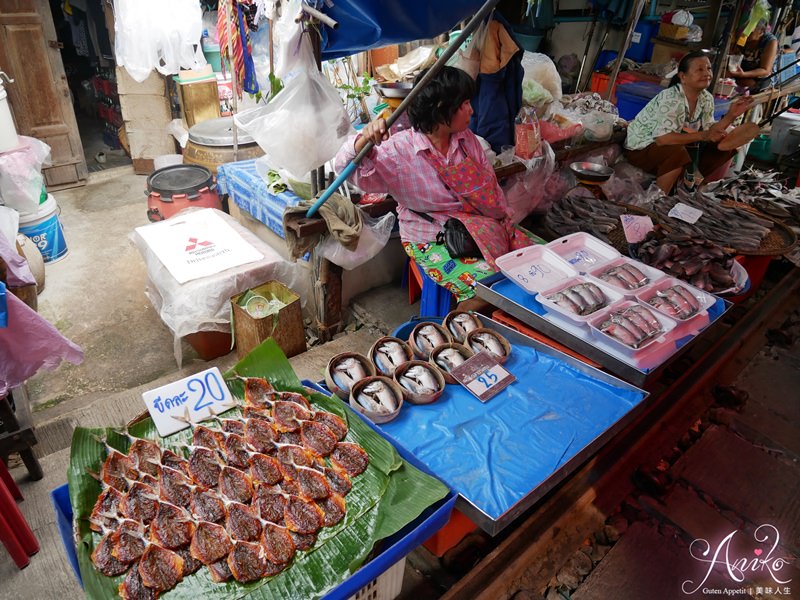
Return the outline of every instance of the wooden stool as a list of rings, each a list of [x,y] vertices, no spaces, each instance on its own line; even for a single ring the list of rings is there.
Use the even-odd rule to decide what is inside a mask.
[[[0,438],[0,461],[6,462],[10,453],[19,452],[32,480],[39,480],[44,476],[41,466],[34,454],[32,448],[37,442],[34,431],[27,394],[23,386],[13,390],[15,400],[16,412],[12,409],[6,396],[0,397]]]

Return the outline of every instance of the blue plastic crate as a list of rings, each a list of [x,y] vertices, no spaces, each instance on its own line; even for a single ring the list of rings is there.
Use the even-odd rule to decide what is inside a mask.
[[[346,600],[373,581],[446,525],[449,520],[458,495],[450,491],[446,497],[428,508],[416,519],[401,530],[377,544],[379,551],[375,556],[344,581],[325,595],[324,600]],[[73,513],[69,497],[68,484],[64,484],[50,492],[57,519],[59,530],[67,557],[81,586],[82,582],[78,565],[76,549],[72,531]],[[429,475],[433,476],[427,468],[402,448],[396,448],[400,456],[410,464]],[[303,385],[326,395],[331,393],[314,383],[304,379]],[[361,419],[379,435],[380,431],[366,418]]]
[[[649,62],[652,56],[654,45],[653,38],[659,26],[659,22],[649,21],[639,21],[634,31],[630,47],[625,53],[625,57],[639,63],[644,63]]]
[[[629,121],[634,119],[650,100],[664,89],[659,85],[655,83],[643,82],[638,82],[619,85],[616,87],[617,107],[622,118]]]

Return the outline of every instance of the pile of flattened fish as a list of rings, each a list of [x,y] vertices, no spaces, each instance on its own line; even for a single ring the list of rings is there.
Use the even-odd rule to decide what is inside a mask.
[[[118,591],[124,599],[154,598],[177,585],[181,579],[205,566],[214,582],[230,581],[249,582],[276,575],[289,566],[296,552],[311,549],[321,528],[333,526],[343,519],[347,509],[344,496],[351,490],[351,478],[365,472],[370,458],[360,445],[343,441],[348,431],[345,421],[336,415],[313,408],[302,394],[276,391],[265,378],[244,378],[245,404],[240,415],[192,425],[192,442],[184,448],[183,456],[149,440],[133,438],[127,455],[109,447],[99,475],[103,488],[90,516],[90,527],[103,536],[90,556],[97,570],[112,578],[127,573]]]
[[[610,242],[608,234],[620,226],[620,216],[627,212],[627,208],[609,201],[601,201],[588,189],[582,186],[578,186],[568,191],[563,197],[552,204],[545,217],[545,224],[553,232],[561,236],[581,231],[589,233],[606,242]]]

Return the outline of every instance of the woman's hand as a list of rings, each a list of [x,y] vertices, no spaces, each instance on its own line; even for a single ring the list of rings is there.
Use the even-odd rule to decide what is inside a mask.
[[[740,116],[750,109],[753,104],[753,98],[749,97],[740,97],[731,105],[727,114],[729,116],[734,119]]]
[[[734,69],[730,69],[728,72],[728,76],[735,79],[744,77],[744,71],[740,68],[742,67],[738,67]]]
[[[701,141],[711,142],[716,143],[722,140],[726,136],[726,132],[720,129],[710,128],[712,129],[701,131],[700,133]]]
[[[378,147],[384,141],[389,140],[390,134],[383,117],[369,123],[360,131],[360,135],[355,142],[355,149],[356,153],[360,152],[367,143],[371,142]]]

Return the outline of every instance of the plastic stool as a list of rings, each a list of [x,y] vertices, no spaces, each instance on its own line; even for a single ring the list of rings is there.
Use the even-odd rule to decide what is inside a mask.
[[[409,303],[413,303],[416,299],[417,295],[416,291],[420,289],[421,284],[420,316],[446,316],[451,310],[453,294],[432,280],[415,261],[409,258],[407,279],[409,290]]]
[[[0,480],[0,542],[7,550],[18,567],[22,569],[29,564],[29,557],[39,551],[39,545],[30,527],[16,504],[15,498],[17,494],[21,495],[15,484],[13,487],[14,493],[5,483],[8,474],[4,463],[0,460],[0,468],[3,472],[3,476]]]

